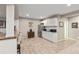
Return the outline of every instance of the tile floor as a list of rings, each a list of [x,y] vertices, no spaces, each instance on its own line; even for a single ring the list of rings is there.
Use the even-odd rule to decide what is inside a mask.
[[[65,54],[66,53],[79,53],[79,40],[67,40],[69,39],[65,40],[64,40],[60,42],[56,42],[58,43],[51,42],[41,38],[33,38],[31,39],[24,39],[21,44],[21,53],[24,54],[53,54],[60,53],[58,54],[63,53]]]

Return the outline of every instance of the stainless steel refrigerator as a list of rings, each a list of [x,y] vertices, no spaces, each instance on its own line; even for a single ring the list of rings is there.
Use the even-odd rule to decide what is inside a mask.
[[[44,24],[42,22],[39,26],[38,24],[38,37],[42,38],[42,32],[44,28]]]

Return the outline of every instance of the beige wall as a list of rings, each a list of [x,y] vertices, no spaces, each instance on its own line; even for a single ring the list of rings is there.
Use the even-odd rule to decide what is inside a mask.
[[[29,29],[32,29],[35,33],[35,37],[39,36],[38,35],[38,25],[40,22],[41,21],[30,20],[24,19],[20,19],[19,22],[19,30],[21,35],[25,37],[27,37],[27,31],[28,33]],[[29,27],[29,22],[33,22],[33,23],[32,27]]]

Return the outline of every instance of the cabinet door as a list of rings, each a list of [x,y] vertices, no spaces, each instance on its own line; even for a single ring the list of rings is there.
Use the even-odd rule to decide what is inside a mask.
[[[58,18],[50,18],[52,19],[47,19],[41,22],[44,23],[44,26],[57,26],[58,24]]]
[[[48,21],[49,22],[48,26],[57,26],[58,22],[57,23],[57,18],[53,18]]]
[[[49,32],[47,35],[47,39],[53,42],[57,42],[57,33],[53,33]]]
[[[4,40],[0,41],[0,54],[17,54],[17,39],[7,39],[9,40]]]

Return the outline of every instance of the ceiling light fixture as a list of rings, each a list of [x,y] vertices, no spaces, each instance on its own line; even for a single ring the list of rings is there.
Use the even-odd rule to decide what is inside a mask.
[[[71,6],[71,4],[67,4],[67,6]]]
[[[28,17],[31,15],[27,14],[25,15]]]
[[[41,16],[40,16],[41,19],[45,17]]]

